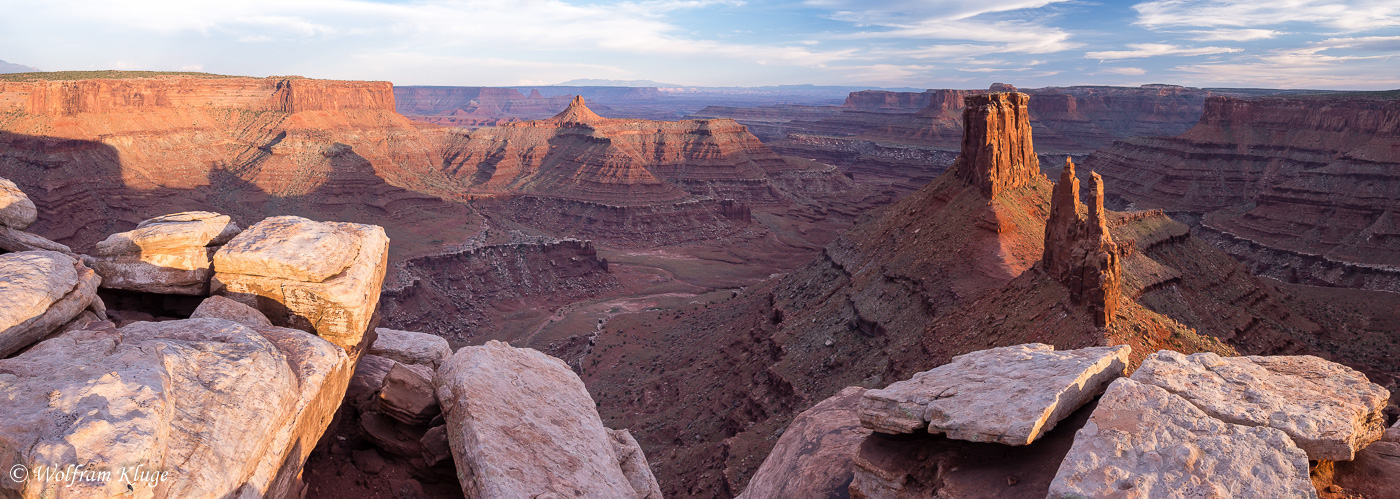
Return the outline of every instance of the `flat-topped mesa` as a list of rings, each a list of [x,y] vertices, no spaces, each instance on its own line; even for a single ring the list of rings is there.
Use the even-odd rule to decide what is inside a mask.
[[[1025,93],[1009,92],[966,96],[963,114],[963,135],[961,153],[952,167],[958,177],[977,187],[989,198],[995,198],[999,193],[1025,185],[1039,172],[1038,160],[1034,151],[1027,107],[1029,98]]]
[[[1121,293],[1121,274],[1118,248],[1108,231],[1104,205],[1103,181],[1097,173],[1091,173],[1090,183],[1091,197],[1087,208],[1079,199],[1079,182],[1075,174],[1075,164],[1067,157],[1066,164],[1052,194],[1050,215],[1047,221],[1042,266],[1048,274],[1069,288],[1073,302],[1086,304],[1094,316],[1095,324],[1103,328],[1114,315]]]
[[[570,103],[566,109],[552,117],[549,121],[561,123],[593,123],[606,119],[590,110],[585,104],[582,95],[577,95]]]

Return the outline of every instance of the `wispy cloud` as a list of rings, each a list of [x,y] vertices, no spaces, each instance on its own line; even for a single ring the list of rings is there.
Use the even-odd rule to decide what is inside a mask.
[[[1134,50],[1086,52],[1085,58],[1104,60],[1111,60],[1168,56],[1195,56],[1239,52],[1243,50],[1238,48],[1218,47],[1211,46],[1205,47],[1184,47],[1168,44],[1127,44]]]
[[[1108,68],[1103,68],[1098,71],[1100,73],[1135,76],[1138,75],[1143,75],[1147,73],[1146,69],[1134,67],[1112,67]]]
[[[1241,29],[1236,29],[1220,28],[1222,29],[1185,31],[1194,39],[1201,41],[1232,41],[1239,42],[1269,39],[1288,33],[1267,29],[1253,29],[1249,28]]]
[[[1154,0],[1133,5],[1133,9],[1139,13],[1137,23],[1150,28],[1169,27],[1214,27],[1221,26],[1244,27],[1267,26],[1293,22],[1318,25],[1341,30],[1358,31],[1400,25],[1400,3],[1393,0],[1279,0],[1269,1],[1247,0]]]

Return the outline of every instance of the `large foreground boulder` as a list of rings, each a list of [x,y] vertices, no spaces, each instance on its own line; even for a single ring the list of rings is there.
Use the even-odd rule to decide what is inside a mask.
[[[520,349],[492,340],[483,346],[463,347],[444,363],[434,379],[447,423],[447,432],[464,495],[471,498],[570,497],[650,497],[657,488],[654,477],[627,476],[622,463],[628,456],[619,456],[613,435],[603,425],[593,402],[581,380],[563,361],[531,349]],[[647,486],[633,486],[634,481]]]
[[[27,481],[0,480],[1,494],[28,497],[83,496],[182,497],[280,497],[295,490],[301,466],[330,421],[348,383],[351,363],[342,349],[303,331],[272,327],[254,329],[229,320],[204,318],[162,322],[137,322],[117,330],[108,323],[68,332],[41,343],[17,357],[0,360],[0,427],[0,464],[8,471],[22,464],[30,473]],[[70,465],[113,472],[108,478],[62,482],[43,479],[42,470],[65,469]],[[167,474],[133,482],[119,472],[139,468]]]
[[[1379,439],[1386,429],[1383,411],[1390,394],[1382,387],[1370,382],[1365,375],[1345,366],[1313,356],[1271,356],[1221,357],[1212,353],[1185,354],[1161,350],[1147,357],[1132,376],[1133,380],[1162,388],[1181,397],[1215,419],[1234,424],[1271,427],[1282,431],[1313,460],[1351,460],[1358,450]]]
[[[218,248],[239,233],[240,229],[228,216],[210,212],[194,211],[166,215],[142,221],[136,229],[111,235],[96,245],[91,265],[103,278],[102,287],[165,294],[208,295],[211,275],[212,256]]]
[[[256,308],[277,325],[313,332],[339,346],[357,359],[364,353],[366,336],[371,337],[380,290],[387,267],[389,241],[382,228],[370,225],[332,222],[318,222],[294,216],[281,216],[264,219],[236,236],[215,253],[212,292]]]
[[[865,427],[887,434],[910,433],[926,429],[930,434],[945,434],[950,438],[978,442],[996,442],[1011,445],[1027,445],[1054,427],[1056,423],[1102,392],[1106,385],[1123,374],[1131,350],[1128,346],[1096,347],[1055,352],[1053,345],[1025,344],[984,350],[957,356],[949,363],[880,389],[865,391],[859,410],[859,418]]]
[[[71,256],[51,251],[31,251],[0,255],[0,358],[6,357],[38,341],[71,321],[93,304],[100,279],[96,273]]]
[[[855,412],[866,389],[849,386],[837,394],[816,404],[793,419],[739,497],[745,499],[788,497],[824,497],[841,496],[852,480],[853,456],[871,431],[863,427]]]
[[[1050,487],[1050,498],[1086,497],[1318,497],[1309,479],[1309,457],[1282,431],[1270,427],[1237,425],[1215,419],[1185,399],[1164,389],[1130,379],[1119,379],[1111,384],[1085,426],[1077,434]]]
[[[0,178],[0,226],[9,227],[15,229],[25,229],[37,219],[37,213],[36,206],[14,183],[7,179]]]

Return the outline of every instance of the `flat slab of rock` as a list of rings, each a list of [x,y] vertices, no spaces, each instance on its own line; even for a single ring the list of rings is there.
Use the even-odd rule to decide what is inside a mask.
[[[233,238],[240,230],[228,216],[210,212],[196,211],[171,214],[146,220],[130,231],[113,234],[97,244],[90,263],[103,278],[103,287],[155,293],[201,295],[208,294],[209,281],[212,274],[212,256],[219,246]]]
[[[415,369],[396,361],[383,379],[378,398],[380,409],[387,415],[403,423],[413,425],[426,425],[441,412],[436,397],[433,382],[433,372],[429,369]]]
[[[257,309],[276,325],[312,332],[330,341],[358,358],[368,346],[365,339],[371,330],[387,265],[389,239],[379,226],[333,222],[313,222],[304,219],[286,220],[293,217],[275,217],[263,221],[246,230],[219,249],[214,258],[215,274],[211,282],[211,291]],[[292,278],[270,277],[265,274],[289,274],[285,272],[258,270],[265,268],[296,268],[311,259],[339,262],[324,267],[322,262],[310,267],[337,270],[307,274],[290,273]],[[328,238],[334,241],[326,244],[317,243],[320,238]],[[345,238],[354,239],[353,244],[339,242]],[[303,234],[296,231],[303,228],[310,232]]]
[[[385,328],[376,328],[377,338],[369,349],[368,354],[389,358],[405,364],[419,364],[426,365],[435,370],[439,367],[442,361],[453,353],[446,339],[432,334],[396,330]]]
[[[863,427],[855,412],[866,389],[859,387],[847,387],[837,394],[820,402],[796,416],[783,433],[739,497],[745,499],[784,497],[828,497],[839,496],[852,480],[853,455],[871,431]]]
[[[321,222],[293,216],[280,216],[264,219],[228,242],[215,256],[215,264],[219,272],[277,278],[308,282],[322,282],[344,270],[354,262],[362,240],[357,234],[345,230],[342,224]]]
[[[74,258],[58,252],[34,251],[0,255],[0,305],[0,342],[0,358],[8,356],[42,339],[70,322],[94,302],[100,277]]]
[[[16,252],[23,251],[54,251],[69,254],[73,253],[70,247],[50,240],[41,236],[20,230],[0,225],[0,250]]]
[[[910,433],[926,429],[930,434],[945,434],[950,438],[978,442],[996,442],[1011,445],[1027,445],[1052,428],[1059,421],[1102,392],[1105,386],[1123,373],[1130,351],[1128,346],[1096,347],[1055,352],[1053,345],[1026,344],[979,351],[955,357],[949,364],[914,375],[911,379],[894,383],[883,389],[865,391],[858,413],[863,425],[878,432],[893,434]]]
[[[1186,400],[1158,387],[1123,378],[1113,382],[1100,400],[1088,423],[1078,432],[1050,487],[1049,498],[1089,497],[1318,497],[1309,477],[1309,458],[1281,431],[1266,427],[1235,425],[1211,417]]]
[[[138,466],[168,471],[172,478],[157,484],[116,480],[68,483],[36,480],[0,483],[7,493],[23,497],[86,496],[240,497],[282,494],[295,477],[338,406],[349,376],[349,359],[338,347],[304,332],[279,327],[258,331],[228,320],[192,319],[176,321],[135,323],[117,330],[109,326],[74,330],[43,342],[14,358],[0,360],[0,419],[0,462],[7,470],[20,463],[30,468],[84,465],[96,469]]]
[[[637,492],[621,468],[610,433],[603,425],[592,400],[580,378],[562,361],[531,349],[520,349],[492,340],[482,346],[464,347],[442,364],[435,381],[447,423],[448,435],[463,492],[468,497],[484,499],[534,497],[637,497]]]
[[[1212,353],[1185,355],[1177,352],[1161,351],[1148,356],[1132,377],[1135,381],[1160,387],[1180,396],[1214,418],[1230,423],[1252,426],[1267,426],[1283,431],[1314,460],[1351,460],[1356,451],[1379,439],[1385,430],[1385,419],[1382,413],[1390,394],[1385,389],[1369,381],[1366,376],[1348,367],[1313,356],[1271,356],[1221,357]]]
[[[16,229],[25,229],[37,219],[37,210],[32,201],[11,181],[0,177],[0,225]]]

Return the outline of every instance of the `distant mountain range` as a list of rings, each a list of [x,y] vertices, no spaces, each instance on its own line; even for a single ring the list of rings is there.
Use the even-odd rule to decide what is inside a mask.
[[[23,65],[10,63],[0,59],[0,73],[13,73],[36,72],[42,71],[40,69]]]

